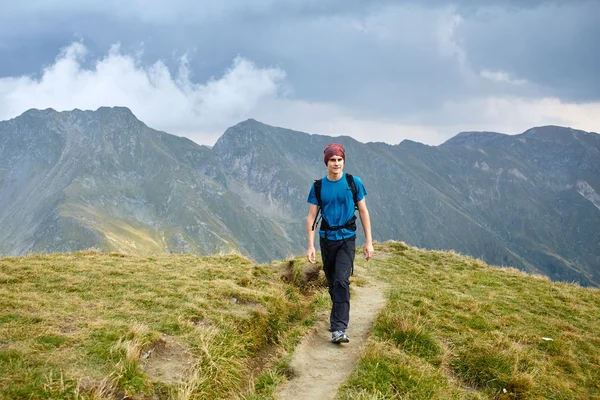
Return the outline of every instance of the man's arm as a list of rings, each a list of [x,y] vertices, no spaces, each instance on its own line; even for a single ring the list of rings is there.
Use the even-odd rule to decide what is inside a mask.
[[[314,243],[315,235],[315,231],[311,230],[318,211],[318,207],[314,204],[310,204],[308,213],[306,221],[306,228],[308,247],[307,255],[308,261],[312,264],[316,264],[316,259]]]
[[[370,217],[366,204],[366,199],[364,198],[357,203],[358,208],[359,212],[359,216],[362,224],[365,236],[365,243],[363,247],[363,252],[368,262],[368,260],[374,255],[374,250],[372,240],[371,228]]]

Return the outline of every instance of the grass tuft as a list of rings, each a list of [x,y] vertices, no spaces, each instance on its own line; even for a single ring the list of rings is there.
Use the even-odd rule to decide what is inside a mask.
[[[420,321],[418,317],[413,319],[408,317],[397,314],[388,309],[382,312],[377,322],[374,332],[375,337],[384,340],[391,340],[399,349],[423,358],[432,363],[439,364],[436,359],[442,352],[441,347],[432,335]]]
[[[518,387],[520,392],[531,390],[530,386],[524,387],[517,382],[523,381],[522,377],[525,371],[520,371],[518,351],[510,348],[510,343],[489,344],[485,342],[464,346],[457,354],[455,359],[451,360],[450,365],[458,377],[465,381],[468,385],[491,392],[499,392],[503,390],[508,390],[513,386]]]

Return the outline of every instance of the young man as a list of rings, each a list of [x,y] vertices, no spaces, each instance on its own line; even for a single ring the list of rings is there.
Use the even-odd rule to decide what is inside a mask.
[[[356,176],[352,177],[356,191],[352,187],[351,182],[343,171],[345,160],[345,152],[344,147],[336,143],[328,145],[324,151],[324,161],[327,167],[327,176],[320,180],[320,204],[318,200],[318,183],[316,191],[313,183],[307,200],[310,204],[306,224],[306,229],[308,240],[307,258],[311,264],[315,264],[314,226],[320,205],[322,217],[319,231],[323,268],[327,279],[332,305],[330,316],[330,327],[333,343],[342,343],[349,342],[349,337],[345,332],[349,322],[350,301],[349,280],[354,263],[356,234],[356,227],[355,204],[358,209],[365,236],[365,243],[363,247],[363,253],[368,261],[372,256],[374,251],[372,241],[370,219],[365,199],[366,191],[360,178]]]

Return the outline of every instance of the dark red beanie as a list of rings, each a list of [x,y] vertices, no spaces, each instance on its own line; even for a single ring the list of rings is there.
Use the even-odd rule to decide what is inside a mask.
[[[324,153],[324,161],[326,165],[327,165],[330,158],[334,156],[341,156],[345,163],[345,151],[342,145],[334,143],[332,143],[325,148]]]

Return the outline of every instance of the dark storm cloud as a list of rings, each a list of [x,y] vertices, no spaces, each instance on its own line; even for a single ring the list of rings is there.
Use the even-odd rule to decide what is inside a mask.
[[[176,1],[167,6],[164,2],[132,2],[128,6],[109,1],[105,6],[86,0],[74,6],[72,2],[51,1],[36,15],[35,4],[27,10],[16,4],[4,17],[0,53],[5,61],[0,68],[0,75],[12,75],[20,69],[30,73],[51,62],[56,54],[57,47],[81,38],[93,54],[103,54],[111,44],[120,43],[124,51],[143,51],[146,60],[162,59],[171,64],[183,53],[190,52],[193,71],[199,81],[219,73],[238,53],[260,64],[276,65],[286,70],[297,95],[303,98],[320,101],[339,101],[358,107],[376,102],[385,113],[399,108],[411,112],[418,108],[437,105],[438,101],[452,95],[461,96],[476,94],[487,89],[484,83],[475,88],[464,85],[459,66],[453,58],[439,55],[439,26],[452,10],[463,18],[456,28],[456,40],[464,48],[466,60],[477,75],[480,70],[502,70],[544,87],[548,94],[581,100],[598,99],[600,81],[593,76],[599,68],[600,28],[595,16],[600,14],[600,2],[534,1],[500,0],[492,3],[466,0],[449,3],[445,1],[428,2],[426,7],[415,1],[272,1],[204,3]]]
[[[573,2],[560,5],[552,4],[543,4],[536,8],[520,10],[504,9],[483,10],[469,16],[458,32],[472,65],[478,69],[500,69],[537,84],[544,86],[548,94],[575,101],[598,100],[600,96],[600,81],[597,76],[600,68],[600,26],[598,17],[600,13],[600,2]]]

